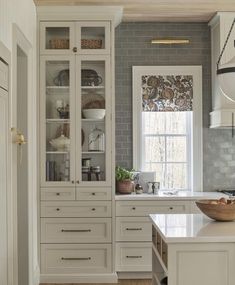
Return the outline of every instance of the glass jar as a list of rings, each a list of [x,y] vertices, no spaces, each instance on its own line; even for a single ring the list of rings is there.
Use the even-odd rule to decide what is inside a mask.
[[[104,151],[105,149],[105,141],[104,132],[100,129],[96,127],[90,132],[90,133],[88,137],[88,151]]]

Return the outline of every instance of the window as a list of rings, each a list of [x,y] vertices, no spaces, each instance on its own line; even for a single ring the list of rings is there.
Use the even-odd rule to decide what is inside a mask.
[[[160,181],[161,189],[170,189],[185,190],[202,191],[202,151],[201,134],[202,130],[201,121],[201,67],[152,67],[133,67],[133,163],[133,167],[137,170],[148,172],[155,172],[156,181]],[[168,77],[173,74],[176,78],[178,74],[186,76],[191,75],[193,84],[193,93],[192,106],[187,110],[174,108],[169,111],[169,105],[173,103],[173,99],[165,100],[165,110],[158,99],[158,107],[150,111],[144,105],[143,100],[145,89],[142,87],[144,78],[156,77],[152,75],[157,75],[161,78]],[[153,94],[152,88],[149,92]],[[152,99],[148,101],[152,104]],[[160,88],[158,85],[159,92]]]

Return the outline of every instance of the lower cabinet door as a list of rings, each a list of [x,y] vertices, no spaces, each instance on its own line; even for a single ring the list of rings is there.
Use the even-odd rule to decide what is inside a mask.
[[[41,247],[41,274],[67,274],[88,273],[92,274],[101,273],[111,273],[111,244],[102,244],[98,245],[88,244],[42,244]]]
[[[136,271],[138,272],[142,271],[143,272],[147,272],[152,270],[152,243],[150,242],[144,242],[142,243],[116,243],[116,271],[119,272],[132,272]]]
[[[111,218],[41,218],[41,243],[102,243],[106,243],[111,242]]]

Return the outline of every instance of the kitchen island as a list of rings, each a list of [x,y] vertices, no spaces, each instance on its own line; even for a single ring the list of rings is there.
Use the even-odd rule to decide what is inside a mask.
[[[152,222],[152,259],[153,285],[160,285],[160,280],[167,276],[168,281],[167,285],[235,285],[235,222],[217,222],[212,220],[201,214],[151,214],[150,218]]]

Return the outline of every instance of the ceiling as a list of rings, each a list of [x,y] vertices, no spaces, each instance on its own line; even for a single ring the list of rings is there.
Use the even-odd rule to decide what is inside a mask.
[[[165,21],[176,22],[174,21],[206,22],[210,20],[214,14],[218,11],[235,11],[235,0],[109,0],[111,1],[103,0],[33,0],[37,6],[46,5],[64,5],[68,6],[75,5],[81,5],[85,6],[92,5],[105,6],[103,5],[112,6],[112,5],[119,6],[123,6],[124,10],[123,21],[159,21],[157,22]]]

